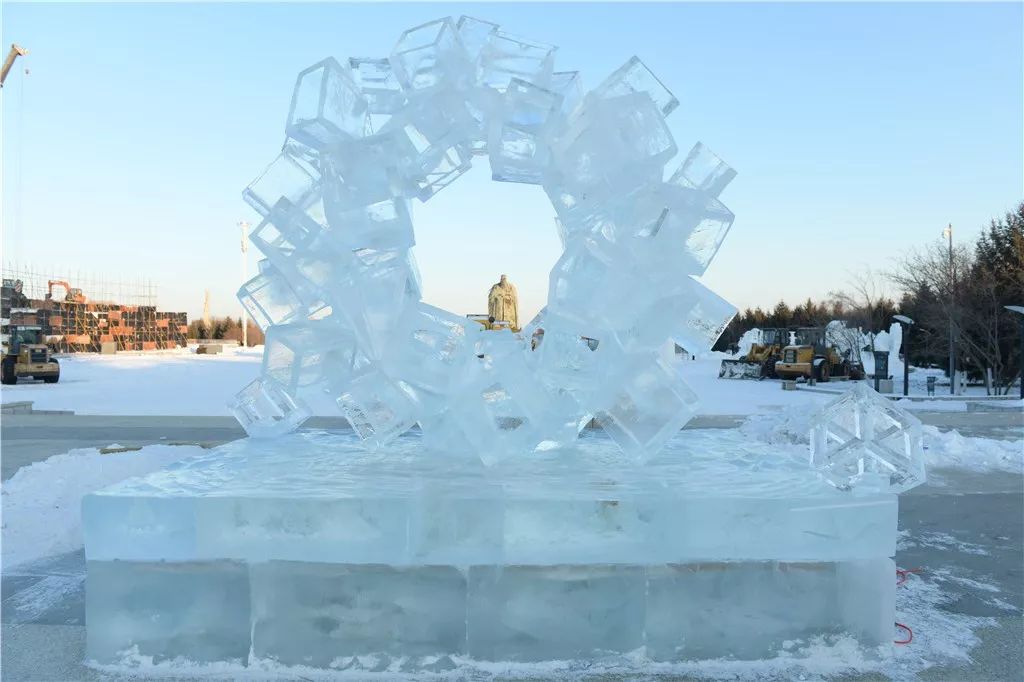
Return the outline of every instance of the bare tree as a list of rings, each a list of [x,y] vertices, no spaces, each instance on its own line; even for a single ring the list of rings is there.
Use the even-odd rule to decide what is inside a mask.
[[[996,292],[994,273],[978,264],[973,250],[963,244],[953,248],[951,265],[948,245],[939,241],[911,252],[899,260],[888,276],[903,291],[913,296],[915,307],[914,315],[918,330],[926,334],[929,353],[941,356],[948,342],[948,336],[940,332],[951,326],[958,351],[958,365],[976,370],[985,380],[988,392],[1006,393],[1010,385],[1003,380],[1005,361],[1001,335],[1002,319],[1006,314]]]
[[[861,271],[848,274],[847,289],[829,292],[829,297],[833,310],[838,313],[837,318],[846,322],[846,330],[836,331],[843,336],[845,345],[861,351],[861,331],[874,332],[887,328],[894,306],[892,300],[886,295],[883,276],[868,267]],[[875,352],[874,335],[869,334],[869,349]]]

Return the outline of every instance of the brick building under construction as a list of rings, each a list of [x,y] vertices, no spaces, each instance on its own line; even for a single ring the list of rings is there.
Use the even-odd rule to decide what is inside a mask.
[[[44,298],[31,298],[25,293],[22,280],[4,278],[0,292],[0,316],[7,335],[10,327],[31,327],[40,329],[45,342],[56,352],[99,352],[103,350],[150,350],[167,349],[186,345],[188,320],[186,313],[166,312],[158,311],[155,305],[129,305],[110,302],[90,302],[80,288],[73,288],[64,280],[49,280]]]

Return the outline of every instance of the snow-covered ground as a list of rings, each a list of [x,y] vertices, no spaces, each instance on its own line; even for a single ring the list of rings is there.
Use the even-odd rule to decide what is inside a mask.
[[[895,679],[915,679],[918,672],[937,665],[968,665],[971,649],[978,644],[977,629],[995,625],[995,618],[960,613],[947,607],[957,599],[956,588],[969,580],[971,588],[980,589],[997,605],[1004,604],[1008,613],[1018,608],[999,598],[999,587],[946,568],[934,567],[930,581],[911,574],[897,592],[897,621],[912,623],[917,636],[912,647],[887,647],[865,650],[849,637],[829,635],[788,644],[774,659],[750,661],[715,660],[665,664],[634,659],[641,651],[604,664],[602,670],[586,669],[587,675],[630,676],[641,664],[645,674],[720,679],[820,679],[837,675],[877,673]],[[3,484],[3,563],[6,570],[18,564],[78,549],[82,546],[80,507],[83,495],[121,480],[156,470],[176,460],[202,453],[199,447],[153,445],[134,451],[103,454],[97,449],[78,449],[23,468]],[[926,427],[924,436],[930,468],[1022,473],[1024,452],[1018,443],[966,437]],[[740,429],[747,437],[775,444],[779,457],[803,456],[807,446],[808,411],[798,404],[752,416]],[[257,670],[221,665],[179,669],[170,662],[155,664],[149,659],[139,659],[136,672],[180,675],[188,673],[225,679],[239,676],[251,679],[293,678],[307,673],[310,679],[367,677],[366,669],[345,671],[303,671],[292,668]],[[584,676],[577,663],[493,664],[453,658],[454,669],[435,676],[441,679],[502,676],[561,679]],[[899,547],[935,547],[973,554],[986,551],[942,533],[902,533]],[[393,668],[385,665],[373,679],[405,679],[399,660]]]
[[[61,376],[59,383],[23,382],[0,389],[1,402],[32,401],[37,410],[71,410],[78,414],[125,415],[228,415],[227,402],[259,373],[263,347],[245,349],[227,346],[222,354],[197,354],[191,349],[152,352],[120,353],[114,355],[78,354],[60,356]]]
[[[174,461],[204,452],[199,446],[150,445],[140,450],[102,454],[97,448],[77,449],[19,469],[0,489],[2,504],[2,561],[5,571],[13,566],[44,557],[72,551],[82,547],[81,514],[81,501],[84,495],[130,477],[143,475],[159,469]]]
[[[227,404],[236,392],[259,374],[263,347],[244,349],[227,347],[221,355],[198,355],[188,348],[172,351],[110,355],[80,354],[61,357],[62,380],[56,385],[35,382],[1,387],[0,398],[3,402],[34,401],[35,410],[71,410],[79,414],[125,415],[229,415]],[[732,356],[720,353],[710,353],[695,360],[679,359],[682,373],[702,401],[700,411],[704,414],[755,414],[784,407],[808,407],[818,405],[830,399],[829,395],[802,390],[782,391],[778,381],[722,380],[717,377],[721,359]],[[966,407],[963,401],[936,400],[902,404],[911,409],[964,411]],[[919,370],[912,373],[912,393],[924,394],[924,378],[930,370]],[[846,384],[834,383],[818,386],[823,389],[841,391]]]

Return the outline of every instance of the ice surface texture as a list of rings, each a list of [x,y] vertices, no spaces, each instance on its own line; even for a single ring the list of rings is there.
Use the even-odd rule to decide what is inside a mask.
[[[811,466],[828,482],[840,489],[869,488],[902,492],[924,483],[926,478],[920,421],[904,409],[900,408],[865,384],[857,383],[852,389],[823,407],[813,418],[811,436]]]
[[[262,376],[241,392],[231,407],[251,437],[273,437],[295,430],[310,413],[310,404],[334,403],[369,449],[381,448],[418,422],[431,449],[477,451],[489,465],[511,456],[567,445],[594,416],[631,461],[647,462],[693,414],[698,400],[673,367],[659,360],[658,350],[671,340],[696,353],[711,347],[736,310],[698,282],[733,222],[733,215],[717,198],[736,173],[699,142],[675,169],[665,167],[679,151],[665,120],[681,103],[635,55],[586,94],[577,72],[555,70],[555,47],[506,33],[494,23],[463,17],[438,19],[403,32],[387,58],[324,59],[299,73],[290,105],[283,151],[242,194],[262,218],[250,237],[265,256],[258,275],[239,290],[239,299],[268,335]],[[483,331],[475,322],[423,303],[412,249],[415,241],[409,202],[429,200],[469,169],[474,157],[487,157],[494,180],[538,185],[551,199],[564,252],[551,271],[547,308],[525,333]]]
[[[271,440],[240,439],[142,478],[128,480],[86,497],[83,504],[85,544],[88,560],[175,561],[252,561],[277,560],[398,565],[542,565],[600,563],[686,563],[696,561],[843,561],[892,556],[895,552],[897,500],[893,491],[858,488],[848,491],[820,484],[801,452],[779,453],[777,446],[749,440],[738,430],[684,430],[643,468],[623,459],[609,437],[587,431],[575,445],[487,466],[473,457],[422,457],[422,434],[409,433],[374,452],[364,451],[353,434],[304,430]]]

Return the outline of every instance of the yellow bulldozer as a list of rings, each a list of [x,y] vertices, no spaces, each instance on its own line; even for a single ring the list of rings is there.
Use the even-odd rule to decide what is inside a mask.
[[[779,357],[783,347],[788,343],[788,330],[781,328],[770,328],[761,330],[761,338],[759,343],[753,344],[748,352],[739,358],[723,360],[720,367],[719,378],[736,379],[762,379],[775,377],[775,364]]]
[[[833,378],[863,379],[864,373],[859,358],[852,358],[847,355],[842,355],[835,346],[827,343],[825,329],[820,327],[798,329],[793,332],[795,343],[785,346],[781,351],[781,356],[774,364],[774,374],[783,379],[796,379],[801,377],[819,382],[827,382]]]

